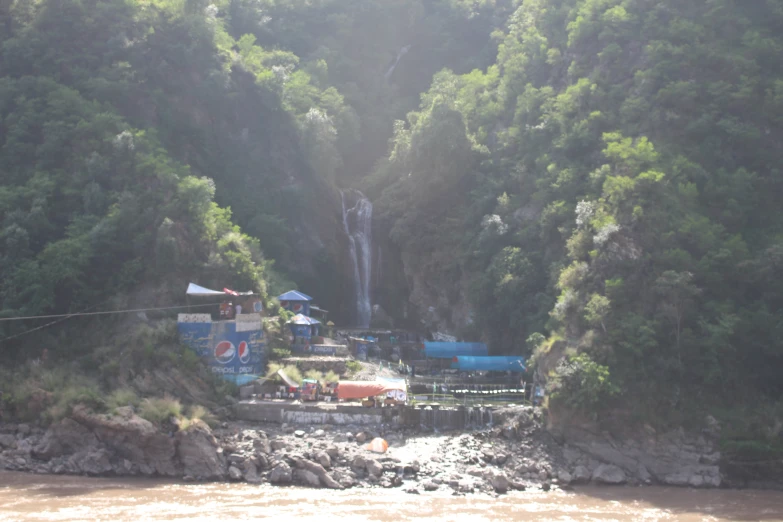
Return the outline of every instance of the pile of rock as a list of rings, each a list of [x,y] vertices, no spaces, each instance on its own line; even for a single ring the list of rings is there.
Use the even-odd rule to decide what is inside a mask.
[[[380,426],[373,430],[352,426],[314,426],[298,430],[294,426],[226,424],[214,431],[198,420],[184,429],[164,431],[136,415],[131,408],[121,408],[113,415],[96,414],[84,408],[76,408],[71,416],[51,425],[47,431],[24,425],[0,427],[0,469],[69,474],[170,476],[193,480],[227,480],[340,489],[370,487],[403,487],[411,493],[450,489],[455,495],[477,492],[499,494],[514,490],[536,489],[545,490],[587,483],[606,485],[661,483],[680,486],[713,487],[720,485],[719,456],[708,439],[678,433],[652,436],[645,440],[614,440],[606,434],[572,433],[558,441],[541,424],[541,412],[528,406],[498,411],[499,426],[477,432],[412,436]],[[365,449],[366,443],[380,435],[390,443],[389,451],[380,455]]]

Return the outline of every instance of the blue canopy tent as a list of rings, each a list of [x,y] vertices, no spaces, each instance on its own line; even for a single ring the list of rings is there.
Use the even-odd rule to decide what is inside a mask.
[[[504,372],[509,371],[519,373],[524,373],[526,369],[524,358],[520,356],[455,356],[452,360],[452,367],[462,371],[499,371]]]
[[[488,356],[488,349],[485,343],[456,342],[424,342],[425,352],[425,356],[429,358],[450,359],[456,356]]]

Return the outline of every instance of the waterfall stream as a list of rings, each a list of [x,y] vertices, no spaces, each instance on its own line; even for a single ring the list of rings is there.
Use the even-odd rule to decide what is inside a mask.
[[[390,67],[384,75],[386,80],[388,81],[394,71],[399,63],[400,59],[411,49],[411,45],[407,45],[400,49],[400,50],[397,54],[395,61]]]
[[[371,230],[372,224],[372,204],[359,190],[351,189],[341,192],[343,227],[349,242],[349,247],[353,268],[354,291],[355,299],[355,325],[361,327],[369,327],[371,315],[370,291],[372,252]],[[351,206],[350,199],[355,199],[355,203]]]

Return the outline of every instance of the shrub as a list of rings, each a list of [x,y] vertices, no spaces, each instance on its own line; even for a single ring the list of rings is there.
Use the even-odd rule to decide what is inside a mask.
[[[139,411],[139,415],[143,418],[155,424],[159,424],[173,417],[177,419],[181,418],[182,408],[181,404],[178,400],[168,396],[162,398],[150,398],[144,399],[141,403]]]
[[[362,367],[361,363],[357,361],[353,360],[351,360],[346,362],[346,366],[347,372],[349,375],[353,375],[361,371]]]
[[[194,421],[199,420],[204,422],[211,427],[216,427],[218,423],[217,417],[211,413],[208,409],[203,406],[199,405],[192,405],[189,411],[189,419],[191,424]]]
[[[561,402],[572,409],[586,411],[597,411],[605,404],[607,400],[616,395],[620,390],[611,382],[609,368],[593,361],[585,352],[578,355],[572,355],[561,361],[556,370],[554,378],[550,383],[551,395],[552,400]]]
[[[294,365],[287,365],[283,367],[282,365],[275,363],[269,363],[268,368],[267,377],[273,379],[278,370],[282,369],[287,376],[293,380],[297,382],[301,383],[302,379],[302,375],[299,369]]]
[[[271,349],[271,353],[270,358],[277,360],[285,358],[290,356],[292,352],[289,349],[285,348],[276,347]]]
[[[111,410],[115,410],[120,407],[129,406],[135,407],[139,405],[140,400],[135,391],[129,388],[122,388],[115,390],[110,394],[106,400],[107,407]]]
[[[80,382],[74,379],[55,393],[53,399],[53,405],[48,408],[44,414],[44,416],[49,422],[59,420],[71,414],[73,407],[80,404],[88,407],[97,412],[103,412],[106,408],[106,403],[104,395],[97,385],[88,381],[84,381]]]
[[[327,372],[323,375],[324,383],[331,383],[338,382],[340,378],[338,374],[331,370]]]
[[[309,369],[311,370],[307,370],[305,374],[305,378],[315,380],[322,383],[324,378],[323,375],[320,371],[314,369]]]

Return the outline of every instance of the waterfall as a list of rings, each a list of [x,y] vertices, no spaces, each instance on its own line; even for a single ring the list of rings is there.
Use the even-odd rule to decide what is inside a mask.
[[[342,215],[344,230],[348,239],[354,277],[355,317],[356,326],[363,327],[369,327],[371,316],[370,287],[372,254],[371,248],[372,204],[361,192],[355,190],[341,191]],[[346,192],[355,194],[356,200],[355,204],[349,209],[346,203]]]
[[[399,63],[400,59],[411,49],[411,45],[407,45],[400,49],[400,50],[397,54],[395,61],[387,71],[384,76],[387,81],[388,81],[390,77],[396,68]]]

